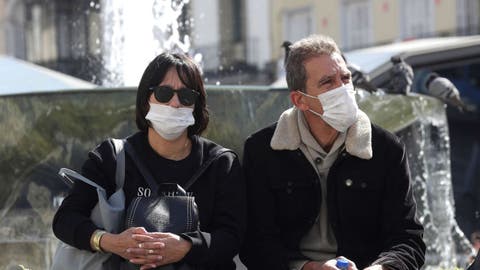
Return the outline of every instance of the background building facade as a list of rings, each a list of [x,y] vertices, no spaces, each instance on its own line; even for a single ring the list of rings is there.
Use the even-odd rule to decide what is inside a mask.
[[[237,84],[268,84],[274,81],[281,70],[284,53],[281,45],[284,40],[295,41],[303,37],[316,33],[332,36],[344,51],[359,48],[424,37],[479,34],[480,0],[427,0],[423,1],[409,0],[349,0],[327,1],[301,0],[189,0],[185,5],[179,19],[179,32],[190,36],[192,53],[202,54],[202,63],[208,83]],[[5,54],[46,66],[101,85],[102,77],[106,77],[102,55],[108,54],[112,48],[104,45],[111,20],[105,10],[110,4],[110,0],[0,0],[0,54]]]
[[[100,71],[100,45],[99,36],[100,32],[99,11],[99,4],[97,0],[89,1],[32,0],[27,1],[7,0],[0,0],[0,38],[0,53],[39,64],[95,83],[99,83],[97,78]]]
[[[298,1],[280,0],[278,1],[269,1],[272,5],[271,24],[273,31],[271,39],[272,58],[280,59],[283,53],[279,45],[285,40],[295,41],[304,36],[316,33],[332,36],[344,51],[371,46],[425,37],[479,34],[479,17],[480,9],[478,0],[460,0],[456,1],[436,0],[417,1],[413,0],[355,0],[321,1],[304,0]]]

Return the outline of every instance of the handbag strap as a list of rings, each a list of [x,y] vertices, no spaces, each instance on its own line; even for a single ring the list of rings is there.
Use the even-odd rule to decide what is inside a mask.
[[[118,139],[111,139],[114,145],[115,152],[116,156],[116,172],[115,176],[116,190],[122,189],[124,184],[125,166],[125,156],[124,145],[126,142],[126,140]],[[69,188],[73,187],[74,181],[72,178],[79,180],[96,188],[105,191],[105,189],[99,185],[73,170],[66,168],[61,168],[58,173],[66,181],[64,181],[69,187]]]
[[[150,172],[142,162],[140,162],[140,159],[133,147],[127,142],[125,142],[125,147],[126,151],[129,155],[148,184],[152,190],[153,195],[158,195],[157,193],[158,189],[158,185],[154,179],[154,178]],[[202,174],[210,165],[211,163],[224,153],[229,152],[235,153],[231,150],[223,147],[219,147],[214,149],[212,154],[209,159],[205,161],[189,180],[188,180],[184,186],[184,189],[187,190],[191,187]]]
[[[127,142],[129,141],[125,142],[125,149],[128,154],[143,177],[149,186],[154,196],[158,196],[158,186],[151,173],[141,161],[135,150],[129,142]]]
[[[96,183],[90,180],[77,172],[67,168],[61,168],[58,173],[58,174],[64,178],[66,178],[73,186],[74,181],[70,177],[75,178],[73,179],[79,180],[96,188],[104,191],[105,189]]]
[[[125,178],[125,152],[124,145],[126,144],[126,140],[124,139],[112,139],[113,144],[114,142],[116,157],[116,175],[115,173],[116,181],[116,191],[123,189]]]

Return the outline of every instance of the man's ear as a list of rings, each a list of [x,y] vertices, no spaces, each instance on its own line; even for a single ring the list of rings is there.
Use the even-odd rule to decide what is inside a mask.
[[[305,96],[298,92],[301,90],[297,90],[295,91],[291,91],[290,93],[290,97],[291,101],[299,110],[303,111],[307,111],[309,108],[308,103],[307,105]]]

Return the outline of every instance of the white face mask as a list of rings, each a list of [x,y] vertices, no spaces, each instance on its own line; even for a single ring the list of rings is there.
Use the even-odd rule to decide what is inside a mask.
[[[309,111],[320,117],[333,128],[340,132],[344,132],[354,123],[355,123],[358,117],[358,106],[355,99],[355,94],[353,84],[350,83],[320,94],[316,97],[307,94],[299,91],[301,93],[306,96],[318,99],[323,109],[323,115],[310,109]]]
[[[166,105],[160,104],[150,103],[150,109],[145,118],[150,121],[155,131],[162,137],[167,140],[173,140],[179,137],[187,128],[195,123],[195,120],[193,114],[193,108],[185,107],[176,108]]]

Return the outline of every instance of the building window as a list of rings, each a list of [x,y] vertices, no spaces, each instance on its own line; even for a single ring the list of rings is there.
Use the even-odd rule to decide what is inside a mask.
[[[243,10],[242,1],[238,0],[233,0],[232,7],[232,20],[233,18],[232,25],[232,40],[235,42],[239,42],[243,40],[243,23],[242,16]]]
[[[420,1],[416,0],[404,0],[401,2],[401,35],[403,39],[408,39],[431,36],[433,34],[434,24],[433,1],[427,0]]]
[[[342,34],[342,47],[346,50],[353,49],[370,45],[372,38],[372,20],[370,0],[351,0],[342,2]]]
[[[479,17],[478,13],[480,9],[479,8],[479,2],[476,0],[457,0],[457,15],[456,13],[457,21],[457,30],[458,34],[468,35],[475,34],[479,33]]]
[[[313,8],[309,7],[305,8],[292,10],[287,10],[284,14],[284,38],[289,41],[294,42],[306,37],[314,33],[313,21],[313,17],[312,12]]]

